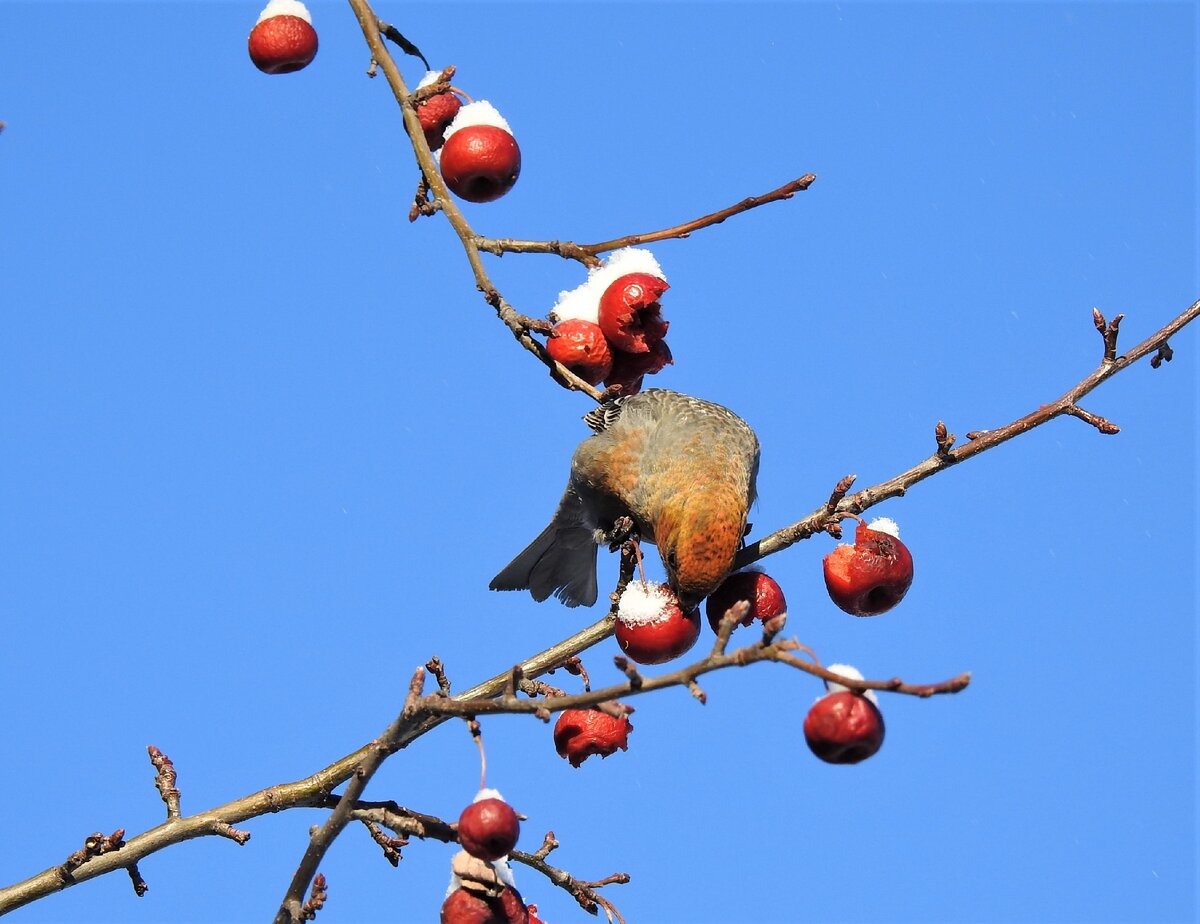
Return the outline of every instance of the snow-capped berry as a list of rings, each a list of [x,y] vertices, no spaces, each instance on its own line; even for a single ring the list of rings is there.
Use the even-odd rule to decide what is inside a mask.
[[[544,924],[541,919],[537,917],[538,907],[536,904],[532,903],[527,906],[526,910],[528,915],[528,924]]]
[[[621,385],[624,396],[639,393],[644,375],[657,373],[668,364],[673,364],[672,354],[664,339],[653,343],[647,353],[630,353],[615,349],[612,350],[612,368],[603,380],[607,386]]]
[[[473,856],[486,861],[496,860],[509,854],[518,840],[520,827],[516,812],[498,796],[485,795],[495,791],[483,790],[469,806],[461,813],[458,824],[459,840],[465,850]]]
[[[892,520],[875,520],[870,526],[860,520],[855,532],[855,544],[840,543],[824,560],[823,567],[828,594],[839,608],[855,616],[874,616],[891,609],[904,597],[913,580],[913,560],[908,548],[898,539],[898,529]]]
[[[462,107],[444,133],[445,142],[440,152],[440,165],[444,180],[454,194],[468,201],[479,203],[493,201],[508,192],[516,182],[521,168],[521,153],[508,124],[494,107],[486,101],[475,101]]]
[[[754,570],[747,570],[730,575],[706,600],[706,612],[709,623],[714,632],[718,630],[720,621],[728,609],[738,602],[744,600],[750,603],[750,608],[740,625],[749,626],[757,619],[764,623],[786,612],[786,601],[780,585],[767,574]]]
[[[803,725],[806,742],[814,754],[823,761],[835,764],[853,764],[869,758],[877,752],[882,744],[885,732],[882,715],[874,703],[857,693],[844,690],[823,696],[809,710]]]
[[[529,924],[530,920],[528,912],[518,892],[510,886],[505,886],[495,895],[482,891],[476,891],[464,887],[454,890],[444,901],[440,916],[440,924]]]
[[[300,0],[270,0],[261,13],[248,38],[248,50],[252,61],[259,70],[269,74],[285,74],[304,68],[313,60],[318,48],[318,36],[312,25],[311,14]]]
[[[630,659],[642,664],[660,664],[679,656],[687,651],[696,643],[700,630],[699,613],[695,609],[685,612],[672,592],[666,586],[653,582],[642,583],[635,581],[627,586],[619,601],[615,630],[616,639],[622,650]]]
[[[627,750],[628,745],[627,738],[633,727],[627,717],[615,718],[595,709],[569,709],[563,711],[556,723],[553,735],[557,753],[570,762],[573,767],[579,767],[589,756],[598,755],[604,758],[619,750]]]
[[[666,335],[670,323],[662,320],[659,300],[669,286],[662,278],[646,273],[630,273],[613,281],[601,295],[599,306],[599,325],[612,346],[629,353],[645,353]]]
[[[547,350],[551,357],[564,365],[589,384],[597,385],[609,375],[613,365],[613,354],[599,326],[588,321],[574,319],[561,322],[554,327],[555,334],[547,340]]]
[[[622,276],[633,273],[646,273],[665,280],[665,275],[651,251],[640,248],[628,247],[614,251],[602,265],[589,269],[586,281],[574,289],[560,292],[551,314],[555,322],[576,319],[599,323],[599,303],[601,297],[611,283]]]

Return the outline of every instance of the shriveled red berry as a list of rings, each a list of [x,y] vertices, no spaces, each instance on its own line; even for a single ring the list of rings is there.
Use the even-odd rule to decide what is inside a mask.
[[[607,377],[613,366],[613,354],[599,326],[584,320],[567,320],[556,324],[553,335],[547,341],[547,350],[551,357],[564,365],[589,384],[597,385]]]
[[[682,655],[694,645],[700,632],[699,610],[684,611],[673,593],[666,586],[650,583],[630,582],[621,597],[616,618],[615,635],[620,648],[631,659],[642,664],[660,664]]]
[[[589,756],[598,755],[604,758],[619,750],[627,750],[628,745],[627,738],[633,727],[627,717],[615,718],[595,709],[569,709],[562,712],[554,728],[554,742],[558,754],[569,761],[573,767],[579,767]]]
[[[457,889],[446,898],[441,909],[440,924],[529,924],[529,916],[525,905],[518,892],[511,887],[505,885],[498,895],[490,895],[485,892],[462,888]]]
[[[446,140],[441,152],[441,171],[446,184],[455,195],[470,202],[482,203],[496,200],[509,191],[517,180],[521,167],[521,153],[516,141],[508,131],[494,125],[476,124],[458,129]]]
[[[249,34],[248,45],[249,55],[257,68],[267,74],[281,74],[293,72],[306,67],[314,58],[318,48],[318,36],[310,22],[298,15],[284,14],[271,16],[257,23]]]
[[[835,764],[854,764],[873,756],[882,745],[885,732],[883,718],[877,707],[866,697],[853,692],[844,690],[827,695],[818,700],[808,712],[803,725],[806,742],[814,754],[823,761]]]
[[[601,296],[599,310],[599,323],[612,347],[630,353],[644,353],[649,351],[652,345],[665,337],[670,324],[662,319],[659,299],[669,287],[665,280],[648,273],[631,273],[620,277],[610,284]]]
[[[659,340],[651,345],[648,351],[643,353],[630,353],[617,349],[612,350],[613,361],[611,371],[603,378],[607,386],[622,385],[622,395],[636,394],[640,390],[643,378],[646,374],[655,374],[667,365],[673,363],[672,353],[664,340]]]
[[[874,529],[861,522],[856,528],[854,545],[841,544],[825,557],[823,564],[826,587],[833,602],[844,611],[856,616],[871,616],[883,613],[895,606],[907,593],[913,578],[913,559],[907,547],[894,535]]]
[[[462,101],[452,91],[446,91],[430,97],[417,104],[416,113],[419,119],[428,145],[431,151],[435,151],[442,147],[444,142],[444,132],[462,107]]]
[[[706,600],[706,614],[710,625],[714,632],[718,630],[720,621],[728,609],[740,601],[749,601],[750,608],[740,625],[749,626],[757,619],[764,623],[786,612],[786,601],[780,585],[767,574],[756,571],[743,571],[730,575]]]
[[[486,798],[472,803],[461,813],[458,825],[459,840],[464,850],[473,856],[483,860],[494,861],[509,854],[518,840],[520,827],[516,812],[502,799]]]

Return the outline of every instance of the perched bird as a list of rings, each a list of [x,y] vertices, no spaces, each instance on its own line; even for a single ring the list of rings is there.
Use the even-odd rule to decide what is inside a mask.
[[[491,590],[528,590],[539,603],[553,594],[569,607],[593,604],[597,597],[596,559],[598,543],[613,542],[620,518],[631,518],[636,537],[657,544],[671,587],[685,607],[694,606],[718,586],[730,570],[744,534],[749,507],[754,499],[760,445],[752,428],[731,411],[719,405],[671,391],[654,389],[607,401],[583,417],[595,434],[581,442],[573,456],[569,481],[553,519],[541,534],[490,582]]]

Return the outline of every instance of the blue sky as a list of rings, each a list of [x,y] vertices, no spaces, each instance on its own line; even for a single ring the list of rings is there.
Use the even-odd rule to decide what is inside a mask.
[[[321,52],[305,72],[268,78],[250,66],[244,41],[260,7],[250,3],[0,3],[0,265],[3,269],[0,351],[0,614],[7,629],[0,683],[5,719],[3,884],[61,862],[94,829],[144,831],[163,817],[145,747],[154,743],[175,759],[186,813],[310,774],[377,735],[399,709],[413,666],[439,654],[459,690],[562,638],[599,615],[487,592],[487,581],[548,521],[589,402],[555,387],[478,299],[458,242],[443,220],[406,221],[417,174],[387,86],[364,76],[368,56],[348,5],[312,3]],[[937,419],[958,433],[1001,425],[1061,395],[1100,359],[1089,312],[1126,313],[1123,345],[1136,343],[1200,297],[1196,236],[1197,16],[1196,4],[378,4],[377,10],[510,120],[525,156],[521,180],[504,200],[464,210],[485,235],[590,241],[671,225],[814,171],[812,190],[654,250],[673,286],[663,303],[676,362],[655,383],[728,404],[757,428],[763,447],[755,536],[808,514],[848,471],[871,485],[928,456]],[[818,684],[778,667],[712,675],[703,709],[681,691],[638,700],[630,751],[574,770],[554,755],[549,728],[520,717],[485,722],[490,779],[528,819],[520,846],[533,849],[550,828],[564,845],[552,858],[584,879],[627,870],[634,882],[608,891],[630,922],[1186,921],[1196,917],[1196,333],[1185,332],[1168,367],[1132,367],[1083,402],[1123,427],[1115,438],[1062,419],[922,484],[874,511],[899,520],[917,565],[911,594],[889,615],[856,621],[828,602],[819,571],[833,540],[817,537],[765,562],[789,596],[789,634],[870,676],[930,681],[973,670],[969,691],[930,702],[885,696],[886,744],[859,767],[826,767],[808,754],[799,728]],[[264,921],[276,908],[318,813],[300,810],[250,822],[251,842],[195,841],[143,861],[145,899],[118,876],[93,881],[15,913],[20,921]],[[330,921],[433,921],[452,849],[414,842],[394,871],[362,831],[349,830],[326,859]],[[367,793],[452,819],[473,795],[479,767],[469,735],[449,724],[387,763]],[[555,256],[508,256],[487,266],[517,309],[541,316],[583,273]],[[524,869],[518,883],[551,924],[583,918],[573,901]],[[585,658],[597,683],[615,682],[611,639]]]

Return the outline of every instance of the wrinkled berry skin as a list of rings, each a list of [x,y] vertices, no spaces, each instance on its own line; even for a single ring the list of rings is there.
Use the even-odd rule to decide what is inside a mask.
[[[520,827],[516,812],[502,799],[490,798],[471,803],[461,814],[458,825],[459,840],[464,850],[476,858],[491,862],[509,854],[518,840]]]
[[[462,888],[457,889],[447,897],[441,909],[440,924],[530,924],[525,904],[516,890],[506,886],[497,896],[489,896],[484,893]]]
[[[462,107],[462,101],[452,92],[446,91],[428,98],[416,106],[416,113],[419,119],[428,145],[431,151],[436,151],[444,145],[443,133]]]
[[[573,767],[579,767],[589,756],[598,755],[604,758],[619,750],[626,750],[628,746],[627,738],[633,727],[626,717],[617,719],[595,709],[568,709],[561,714],[554,727],[554,742],[558,754],[569,761]]]
[[[647,353],[653,345],[665,337],[670,324],[661,318],[659,299],[669,286],[663,279],[648,273],[631,273],[620,277],[608,286],[601,297],[599,305],[599,325],[612,346],[628,353]]]
[[[669,615],[660,622],[636,625],[623,622],[619,615],[616,620],[615,635],[620,648],[632,660],[645,665],[660,664],[680,656],[692,648],[700,634],[700,623],[698,609],[684,612],[677,603],[671,605]]]
[[[740,601],[748,601],[750,605],[748,613],[741,622],[741,626],[749,626],[757,619],[764,623],[785,612],[788,607],[779,583],[765,573],[754,571],[745,571],[730,575],[706,601],[706,615],[713,632],[718,631],[721,619],[729,608]]]
[[[248,49],[252,61],[259,70],[268,74],[284,74],[299,70],[310,64],[317,52],[318,46],[317,33],[311,24],[300,17],[285,14],[271,17],[255,25],[249,36]]]
[[[597,385],[609,375],[613,365],[613,354],[599,326],[586,320],[574,319],[558,323],[554,329],[556,335],[547,340],[547,350],[551,357],[568,368],[591,386]]]
[[[874,616],[890,610],[905,596],[913,580],[913,558],[907,547],[896,537],[861,524],[856,528],[854,545],[842,544],[825,557],[823,565],[825,581],[830,598],[841,610],[856,616]]]
[[[505,195],[517,181],[521,167],[521,153],[516,141],[510,133],[496,126],[482,125],[467,126],[454,132],[443,144],[440,163],[443,177],[447,185],[454,194],[467,201],[481,203],[493,201]]]
[[[810,749],[819,759],[832,764],[856,764],[874,755],[883,743],[885,731],[882,715],[870,700],[853,692],[843,690],[823,697],[814,704],[805,719],[803,728],[806,741]]]

